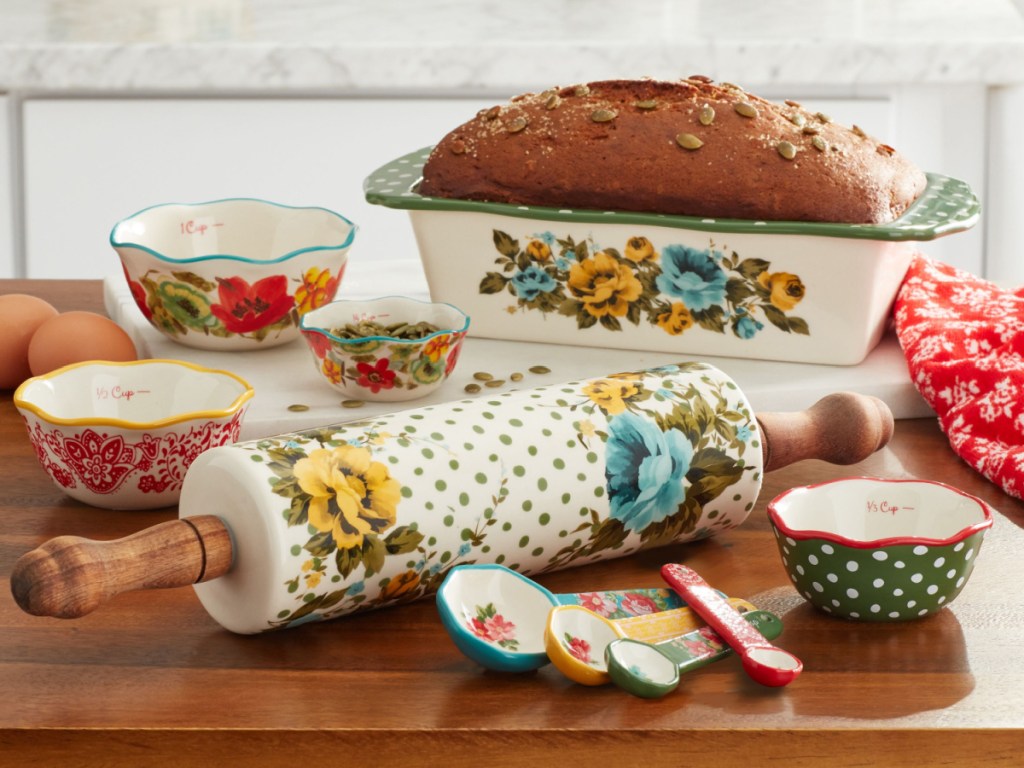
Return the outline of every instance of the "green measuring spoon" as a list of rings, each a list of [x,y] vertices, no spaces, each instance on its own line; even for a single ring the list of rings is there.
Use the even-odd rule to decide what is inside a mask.
[[[703,666],[733,652],[728,643],[709,627],[705,626],[668,640],[653,644],[630,638],[614,639],[605,649],[605,659],[609,676],[615,684],[633,694],[645,698],[656,698],[666,695],[678,686],[681,674]],[[743,617],[768,640],[778,637],[782,630],[782,621],[774,614],[767,611],[755,610],[744,613]]]

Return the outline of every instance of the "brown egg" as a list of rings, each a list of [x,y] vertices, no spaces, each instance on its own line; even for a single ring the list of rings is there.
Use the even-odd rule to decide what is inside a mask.
[[[28,353],[29,366],[33,375],[40,375],[68,364],[90,360],[127,361],[138,359],[134,344],[127,333],[111,320],[99,314],[83,311],[70,311],[48,319],[36,331],[29,344]]]
[[[58,314],[57,310],[47,302],[37,297],[26,294],[13,293],[0,295],[0,389],[14,389],[23,381],[31,376],[28,358],[28,349],[31,338],[40,325]]]

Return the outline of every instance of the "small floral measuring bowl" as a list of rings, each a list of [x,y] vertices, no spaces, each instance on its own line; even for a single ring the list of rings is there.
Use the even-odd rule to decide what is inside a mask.
[[[212,369],[179,360],[152,359],[127,362],[90,361],[69,365],[25,381],[14,393],[13,402],[22,416],[40,464],[64,493],[80,502],[105,509],[151,509],[177,505],[186,472],[194,460],[208,449],[237,442],[254,389],[244,380],[228,371]]]
[[[991,509],[985,502],[958,489],[930,480],[853,477],[787,490],[768,503],[768,514],[786,571],[798,592],[821,612],[847,619],[876,622],[903,621],[933,615],[958,596],[973,570],[986,530],[994,524]]]
[[[342,215],[320,207],[293,207],[258,199],[234,198],[195,204],[168,204],[149,207],[115,224],[109,240],[119,257],[134,300],[148,322],[167,337],[186,346],[220,351],[265,349],[297,339],[300,315],[332,301],[339,287],[357,227]]]
[[[455,368],[471,319],[454,305],[421,301],[407,297],[394,296],[362,301],[339,300],[303,315],[300,322],[300,329],[311,350],[316,369],[330,385],[349,397],[366,401],[395,402],[423,397],[440,387]]]

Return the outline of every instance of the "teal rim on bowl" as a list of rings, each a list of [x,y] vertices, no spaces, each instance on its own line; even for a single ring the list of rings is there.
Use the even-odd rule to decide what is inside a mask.
[[[348,248],[352,243],[358,228],[354,223],[341,214],[319,206],[293,206],[258,198],[234,197],[195,203],[161,203],[146,207],[120,220],[113,226],[109,235],[109,244],[116,250],[123,248],[135,248],[146,252],[157,259],[173,264],[189,264],[211,260],[228,260],[252,264],[270,264],[283,262],[302,254],[319,251],[337,251]],[[176,257],[155,249],[140,238],[146,234],[144,226],[140,221],[147,214],[172,212],[179,209],[184,215],[196,213],[202,216],[210,209],[230,204],[275,209],[282,213],[309,214],[319,216],[326,214],[328,219],[336,220],[340,227],[341,242],[318,243],[286,248],[279,254],[261,258],[233,253],[209,253],[198,255]],[[184,218],[179,222],[180,234],[191,235],[199,233],[204,227],[219,226],[216,222],[209,223],[197,222],[195,218]]]

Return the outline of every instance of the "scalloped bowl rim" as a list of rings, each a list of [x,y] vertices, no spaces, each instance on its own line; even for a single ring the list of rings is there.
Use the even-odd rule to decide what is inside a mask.
[[[864,476],[841,478],[810,485],[791,488],[781,493],[768,503],[767,511],[770,522],[780,533],[797,541],[821,540],[856,549],[879,549],[894,546],[912,546],[923,545],[932,547],[953,545],[991,527],[993,523],[991,507],[980,499],[953,486],[936,481],[910,478],[893,479]],[[910,535],[902,535],[873,539],[858,539],[821,529],[807,528],[795,528],[784,521],[780,507],[797,496],[812,493],[818,490],[839,484],[864,482],[883,484],[904,484],[928,486],[946,493],[954,494],[972,505],[976,505],[981,519],[963,527],[945,538]]]
[[[398,344],[420,344],[440,335],[466,333],[472,319],[462,310],[453,304],[446,302],[437,302],[396,295],[363,300],[355,299],[346,299],[336,300],[301,315],[299,327],[302,332],[317,333],[336,343],[346,345],[354,345],[376,341]],[[343,338],[333,334],[327,329],[318,325],[312,325],[311,316],[328,313],[323,310],[336,310],[343,305],[370,305],[381,302],[394,300],[418,304],[427,307],[448,307],[464,319],[461,327],[439,329],[431,334],[411,339],[404,339],[383,335]]]
[[[210,261],[233,261],[257,265],[282,263],[304,254],[322,251],[343,251],[351,246],[358,228],[356,224],[340,213],[320,206],[294,206],[258,198],[248,197],[230,197],[201,202],[186,203],[174,202],[153,204],[121,219],[114,224],[109,235],[109,244],[116,250],[123,248],[134,248],[149,254],[160,261],[172,264],[192,264]],[[326,244],[309,246],[293,250],[271,259],[264,259],[241,256],[236,254],[212,254],[183,258],[177,258],[163,254],[150,247],[137,242],[127,240],[123,241],[116,238],[117,230],[134,219],[151,211],[166,208],[196,208],[236,202],[253,203],[291,211],[320,211],[338,219],[348,227],[348,233],[343,242],[339,244]]]
[[[28,411],[49,424],[65,426],[101,426],[114,427],[131,430],[156,429],[195,420],[227,418],[238,412],[255,394],[253,387],[245,380],[230,371],[210,368],[186,361],[156,358],[123,362],[103,361],[86,361],[67,365],[44,374],[27,379],[14,391],[13,400],[17,408]],[[102,416],[64,417],[56,416],[29,398],[29,391],[45,383],[53,383],[72,371],[91,367],[96,369],[115,368],[167,366],[167,365],[180,367],[193,373],[225,379],[240,386],[240,390],[231,403],[221,408],[185,411],[158,419],[138,421]]]

